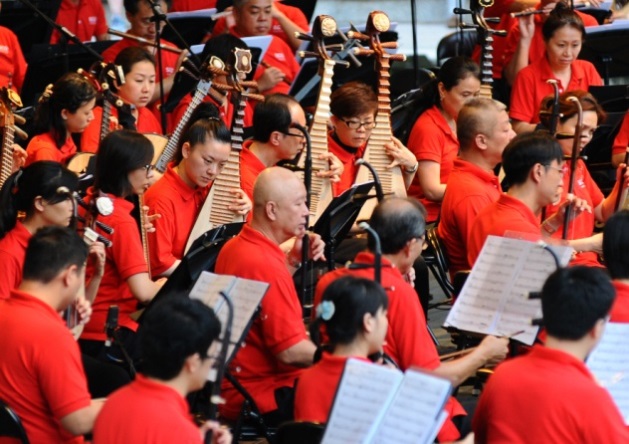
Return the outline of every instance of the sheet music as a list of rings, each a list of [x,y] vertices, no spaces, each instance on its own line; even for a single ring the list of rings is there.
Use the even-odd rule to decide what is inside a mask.
[[[489,235],[464,286],[444,324],[466,331],[503,336],[509,336],[524,329],[524,333],[518,335],[516,339],[531,346],[539,328],[531,325],[531,320],[542,316],[540,300],[528,300],[528,294],[532,291],[539,291],[547,277],[557,268],[550,253],[544,250],[540,243]],[[552,250],[559,256],[560,262],[564,267],[569,262],[572,252],[570,247],[551,246]]]
[[[608,390],[619,409],[624,419],[625,424],[629,425],[629,347],[627,347],[627,342],[629,338],[629,324],[625,323],[608,323],[602,338],[600,342],[587,359],[586,363],[588,367],[600,384]]]
[[[243,338],[249,323],[267,290],[269,286],[268,283],[234,277],[226,275],[220,275],[204,271],[199,277],[190,293],[190,298],[199,299],[214,310],[221,323],[221,333],[220,337],[222,340],[227,324],[228,309],[224,299],[219,295],[220,291],[225,292],[230,298],[234,307],[234,312],[230,344],[227,354],[227,363],[233,358],[235,347]],[[214,372],[210,372],[208,379],[213,380]]]
[[[413,444],[432,443],[444,420],[443,413],[443,408],[451,393],[451,385],[448,380],[433,376],[425,372],[409,369],[405,374],[390,405],[371,442],[382,444]]]
[[[382,416],[403,376],[400,371],[354,359],[348,359],[336,394],[335,399],[321,444],[339,444],[366,443]]]

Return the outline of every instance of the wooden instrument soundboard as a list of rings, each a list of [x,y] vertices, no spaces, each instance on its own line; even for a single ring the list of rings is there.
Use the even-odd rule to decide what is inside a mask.
[[[15,123],[15,117],[13,113],[13,107],[19,108],[23,105],[18,94],[10,88],[2,87],[0,90],[0,127],[2,130],[2,140],[0,162],[0,188],[13,172],[13,167]]]

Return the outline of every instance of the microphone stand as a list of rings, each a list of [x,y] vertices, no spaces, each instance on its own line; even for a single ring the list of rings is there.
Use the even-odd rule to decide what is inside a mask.
[[[374,180],[378,202],[382,201],[384,197],[384,193],[382,187],[379,177],[376,171],[371,164],[362,158],[355,160],[355,165],[362,165],[369,169],[370,173],[371,173]]]
[[[374,254],[375,258],[374,265],[374,280],[381,285],[382,254],[381,244],[379,236],[375,230],[366,222],[359,223],[359,227],[368,232],[374,239],[375,246],[374,249]]]

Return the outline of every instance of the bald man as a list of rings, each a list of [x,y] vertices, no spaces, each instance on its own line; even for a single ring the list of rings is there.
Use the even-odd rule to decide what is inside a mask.
[[[261,303],[261,309],[246,338],[244,345],[234,358],[230,366],[231,373],[250,394],[268,424],[273,425],[292,418],[292,403],[281,402],[291,397],[292,388],[302,369],[312,364],[315,346],[309,339],[302,318],[302,309],[291,277],[300,263],[304,236],[309,236],[311,257],[316,260],[322,258],[324,245],[319,236],[306,232],[306,222],[309,210],[306,204],[306,191],[302,182],[294,173],[279,167],[271,167],[260,173],[254,185],[253,194],[253,218],[243,229],[239,235],[228,242],[217,258],[215,272],[269,283],[270,287]],[[238,417],[244,399],[230,383],[223,383],[222,394],[226,401],[221,410],[222,417],[233,420]],[[279,247],[291,239],[295,239],[293,246],[286,252]]]

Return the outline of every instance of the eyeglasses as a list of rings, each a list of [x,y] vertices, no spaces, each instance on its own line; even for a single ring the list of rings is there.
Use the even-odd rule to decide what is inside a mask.
[[[283,132],[284,135],[288,136],[297,137],[303,140],[304,138],[305,140],[305,136],[302,134],[301,133],[297,134],[289,132]]]
[[[155,165],[149,164],[148,164],[143,167],[144,168],[146,172],[146,176],[149,177],[152,170],[153,171],[155,169]]]
[[[376,125],[376,121],[370,121],[362,122],[354,120],[342,120],[347,126],[350,129],[358,129],[362,127],[363,127],[367,130],[373,129]]]
[[[559,172],[563,174],[564,170],[563,171],[563,167],[556,167],[549,164],[545,164],[547,165],[542,165],[547,169],[552,169]]]

